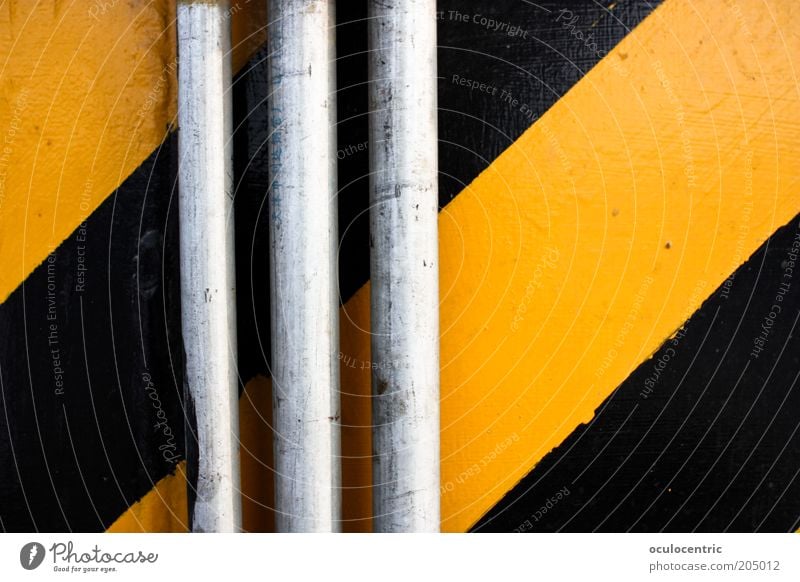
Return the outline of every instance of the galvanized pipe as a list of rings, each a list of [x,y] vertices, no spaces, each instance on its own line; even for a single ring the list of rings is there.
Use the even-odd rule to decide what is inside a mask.
[[[269,152],[271,184],[269,200],[270,228],[273,411],[275,427],[275,491],[276,529],[280,532],[325,532],[340,530],[340,428],[338,335],[337,222],[336,199],[337,186],[335,72],[335,0],[269,0],[270,83],[271,87]]]
[[[407,0],[392,2],[369,0],[370,148],[371,295],[373,430],[373,529],[380,532],[427,532],[440,530],[439,409],[439,360],[437,101],[436,0]]]
[[[185,355],[185,382],[194,407],[198,450],[196,496],[191,516],[192,530],[199,532],[238,532],[241,528],[238,422],[238,379],[236,363],[236,334],[232,180],[230,28],[226,2],[180,0],[177,9],[178,47],[179,201],[182,329]]]

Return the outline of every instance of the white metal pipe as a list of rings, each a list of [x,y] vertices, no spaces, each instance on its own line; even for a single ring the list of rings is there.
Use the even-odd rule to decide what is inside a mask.
[[[275,467],[276,530],[280,532],[338,531],[340,527],[340,428],[338,330],[336,115],[335,86],[335,0],[270,0],[268,5],[270,54],[270,128],[269,148],[271,191],[269,199],[270,214],[272,361]]]
[[[407,0],[392,2],[369,0],[370,135],[371,224],[371,294],[373,430],[373,529],[380,532],[421,532],[440,531],[439,407],[439,357],[437,99],[436,0]]]
[[[179,0],[177,11],[179,70],[178,75],[180,260],[182,325],[185,359],[185,382],[194,405],[198,446],[196,498],[192,513],[192,529],[199,532],[236,532],[241,530],[238,422],[238,378],[236,364],[236,341],[231,134],[232,122],[231,96],[230,33],[227,2]]]

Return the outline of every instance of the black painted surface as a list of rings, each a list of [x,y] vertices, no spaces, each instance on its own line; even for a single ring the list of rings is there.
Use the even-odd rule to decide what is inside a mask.
[[[502,0],[466,3],[455,0],[441,0],[438,4],[439,82],[439,122],[440,208],[449,202],[661,2],[643,0],[585,0],[530,2],[523,0]],[[369,279],[367,71],[367,0],[354,0],[337,4],[337,87],[339,180],[340,292],[343,303]],[[258,52],[237,82],[234,92],[237,121],[237,221],[240,267],[263,270],[268,252],[265,194],[268,183],[266,142],[267,114],[267,47]],[[264,371],[268,344],[264,333],[257,337],[253,326],[244,326],[252,353],[244,355],[246,372]],[[268,312],[268,286],[262,275],[255,271],[252,279],[254,303],[250,309],[263,331]],[[458,84],[462,78],[496,89],[494,95]],[[250,283],[240,279],[239,290]],[[589,40],[577,40],[578,32]],[[489,26],[489,19],[500,24]]]
[[[180,330],[176,195],[173,199],[176,139],[170,138],[150,158],[40,265],[0,308],[0,377],[2,384],[0,414],[0,529],[7,531],[102,531],[167,473],[184,454],[184,417],[180,404],[182,360]]]
[[[590,424],[581,426],[560,446],[548,455],[475,526],[474,531],[739,531],[796,531],[800,517],[800,387],[797,380],[800,373],[800,263],[793,264],[800,249],[800,216],[793,221],[781,229],[703,304],[680,333],[667,342],[605,401]],[[759,347],[754,341],[767,337]]]
[[[339,236],[340,240],[339,257],[339,275],[340,295],[342,304],[369,280],[369,145],[367,115],[368,110],[367,59],[367,1],[355,0],[350,2],[339,2],[337,6],[337,71],[338,166]]]
[[[191,458],[197,454],[191,431],[185,448],[179,304],[176,167],[176,142],[174,134],[87,219],[85,240],[78,240],[79,228],[56,249],[50,282],[46,261],[0,307],[0,378],[2,385],[0,429],[0,531],[101,531],[169,472],[188,448]],[[579,19],[576,26],[597,30],[598,47],[580,44],[557,20],[560,3],[514,0],[474,3],[469,10],[453,0],[439,2],[439,70],[441,207],[449,201],[581,77],[615,43],[654,6],[643,0],[619,2],[611,13],[594,0],[568,2],[569,8]],[[239,362],[242,381],[269,370],[269,321],[267,176],[267,48],[256,53],[233,84]],[[343,302],[369,279],[368,170],[365,1],[339,2],[337,40],[338,57],[340,288]],[[535,113],[527,116],[498,99],[451,82],[454,74],[506,89]],[[478,13],[527,31],[522,37],[485,29],[485,25],[470,21]],[[49,346],[48,283],[53,283],[58,343]],[[57,346],[65,393],[56,395],[52,352]],[[84,289],[76,291],[79,251],[86,267]],[[156,395],[173,437],[165,436],[152,395]],[[467,14],[467,23],[451,15],[451,9]]]
[[[245,382],[259,373],[269,375],[270,342],[269,239],[269,219],[267,199],[269,184],[268,170],[267,67],[268,50],[266,46],[257,52],[234,80],[233,89],[234,129],[234,168],[237,322],[240,377]]]
[[[495,0],[490,2],[466,3],[455,0],[438,1],[439,82],[440,202],[442,206],[452,199],[590,70],[593,66],[658,5],[661,1],[635,0],[552,0],[531,2],[523,0]],[[470,81],[473,87],[461,84]]]
[[[569,2],[509,0],[473,3],[468,10],[455,0],[439,1],[439,122],[440,208],[450,201],[591,68],[659,3],[643,0],[613,1],[575,0]],[[259,373],[269,375],[268,188],[268,46],[256,53],[234,83],[237,276],[240,374],[246,380]],[[367,0],[354,0],[337,4],[337,91],[339,182],[339,284],[342,304],[369,280],[369,192],[367,100]],[[470,89],[452,81],[454,75],[498,88],[495,95]],[[578,30],[595,35],[589,42],[578,41],[573,33]],[[497,31],[488,29],[482,18],[502,22]],[[520,102],[513,106],[503,99],[503,89]]]

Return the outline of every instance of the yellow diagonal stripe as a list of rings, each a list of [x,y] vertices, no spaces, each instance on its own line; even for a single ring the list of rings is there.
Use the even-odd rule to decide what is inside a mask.
[[[800,212],[800,101],[795,71],[800,49],[800,7],[788,1],[687,2],[668,0],[644,21],[449,206],[440,219],[442,278],[442,437],[443,529],[465,531],[546,454],[582,423],[590,420],[597,406],[696,309],[778,227]]]
[[[163,141],[175,120],[176,86],[175,1],[167,0],[60,2],[9,0],[0,6],[0,302],[4,301],[38,264],[121,184]],[[262,2],[233,2],[229,11],[233,32],[233,63],[236,71],[265,39],[266,5]]]
[[[240,429],[241,488],[244,531],[256,532],[272,531],[274,527],[273,498],[272,443],[271,390],[270,381],[259,375],[248,383],[239,401]],[[185,461],[178,465],[173,473],[161,479],[154,488],[139,500],[132,500],[131,506],[108,528],[107,532],[185,532],[188,528],[188,507],[186,465]]]
[[[656,10],[445,209],[440,218],[442,366],[442,528],[447,531],[465,531],[581,423],[590,421],[597,406],[701,304],[773,231],[800,211],[799,178],[800,106],[795,68],[800,41],[794,32],[800,23],[800,10],[788,2],[689,3],[670,0]],[[347,317],[366,330],[367,287],[346,306]],[[342,386],[353,393],[368,389],[369,375],[366,371]],[[360,333],[360,353],[369,349],[367,333]]]
[[[166,1],[104,2],[37,2],[11,0],[0,7],[0,132],[5,142],[0,161],[0,299],[4,300],[12,290],[159,145],[165,136],[175,108],[174,3]]]
[[[186,470],[186,461],[177,466],[175,472],[160,480],[142,499],[135,502],[106,530],[110,533],[180,532],[188,532],[188,516]]]
[[[800,7],[791,2],[738,1],[690,3],[668,0],[640,25],[444,210],[440,217],[442,368],[442,480],[443,530],[464,532],[580,423],[589,421],[598,405],[687,318],[776,229],[800,211],[800,134],[800,98],[796,71],[800,45]],[[342,310],[342,391],[354,400],[369,395],[369,353],[367,285]],[[366,449],[363,442],[348,449],[356,460],[347,486],[363,485],[364,496],[348,499],[348,515],[358,519],[368,512],[369,473],[361,456]],[[370,424],[366,405],[349,423],[354,434]]]

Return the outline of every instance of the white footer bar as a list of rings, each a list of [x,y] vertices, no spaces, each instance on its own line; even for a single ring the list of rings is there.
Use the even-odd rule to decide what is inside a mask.
[[[469,535],[413,534],[398,535],[228,534],[184,535],[180,534],[7,534],[0,537],[0,580],[90,579],[101,580],[164,580],[171,575],[183,580],[232,579],[231,575],[257,575],[260,580],[362,580],[379,571],[381,582],[421,579],[478,580],[572,580],[584,575],[593,580],[635,581],[650,580],[799,580],[800,570],[800,536],[793,534],[570,534],[550,535],[481,534]]]

